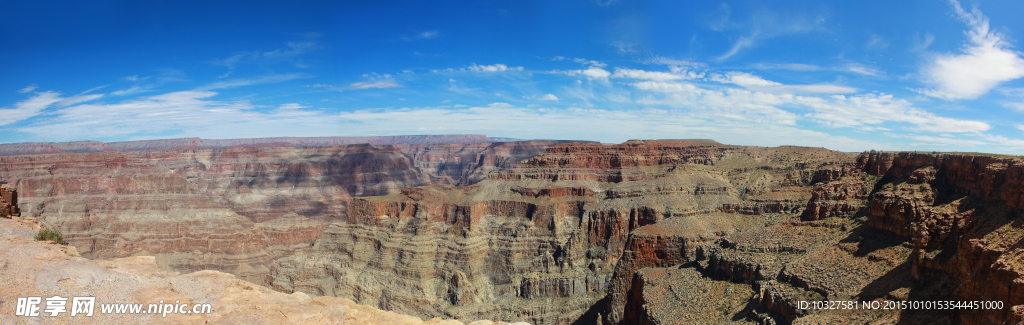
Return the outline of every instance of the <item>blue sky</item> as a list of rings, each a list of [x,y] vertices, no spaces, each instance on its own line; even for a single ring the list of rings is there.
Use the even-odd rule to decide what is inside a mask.
[[[761,146],[802,145],[849,151],[873,150],[967,151],[1024,154],[1024,55],[1018,50],[1024,30],[1024,1],[635,1],[451,1],[241,2],[213,4],[201,1],[1,2],[0,16],[0,142],[116,141],[190,137],[217,139],[287,136],[350,136],[475,133],[525,139],[577,139],[616,143],[630,139],[711,138],[724,143]]]

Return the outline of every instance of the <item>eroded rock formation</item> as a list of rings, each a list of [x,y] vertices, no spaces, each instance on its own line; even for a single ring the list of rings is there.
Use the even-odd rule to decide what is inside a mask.
[[[722,145],[709,140],[632,141],[617,145],[541,142],[478,144],[415,144],[388,146],[264,147],[115,152],[0,157],[0,178],[10,179],[19,193],[23,215],[40,216],[46,223],[68,230],[65,237],[92,258],[155,254],[157,265],[184,270],[221,269],[287,293],[342,297],[379,308],[426,318],[489,319],[547,324],[681,324],[704,323],[814,324],[827,323],[988,324],[1024,322],[1023,266],[1024,160],[1017,156],[868,152],[858,155],[801,147],[760,148]],[[878,309],[818,310],[799,308],[800,301],[999,301],[1004,307],[997,310]]]
[[[387,196],[352,199],[347,222],[331,224],[308,251],[301,251],[276,263],[271,271],[275,290],[347,297],[365,304],[425,317],[443,316],[464,319],[484,318],[547,324],[566,324],[578,321],[626,322],[630,288],[637,287],[634,274],[645,267],[667,267],[697,261],[702,255],[700,247],[711,245],[723,236],[796,218],[811,197],[810,184],[818,167],[838,161],[852,162],[855,156],[821,149],[789,147],[769,148],[725,146],[709,140],[681,141],[633,141],[618,145],[576,143],[559,145],[508,170],[491,174],[488,178],[470,187],[417,187]]]
[[[419,318],[380,310],[355,303],[348,299],[324,296],[312,298],[303,293],[283,294],[218,271],[202,271],[186,274],[180,274],[160,270],[153,257],[143,256],[106,260],[89,260],[78,256],[75,247],[36,241],[31,238],[34,233],[28,220],[0,219],[0,284],[4,289],[0,291],[0,322],[5,324],[26,323],[123,324],[403,324],[463,325],[461,321],[436,318],[425,322]],[[142,304],[141,310],[148,312],[151,304],[188,304],[183,310],[191,311],[195,305],[209,304],[208,312],[189,314],[172,312],[167,314],[135,313],[103,313],[103,304]],[[53,317],[47,311],[47,302],[42,300],[36,317],[16,315],[18,299],[31,297],[50,298],[55,296],[67,299],[64,310]],[[91,315],[79,314],[71,317],[74,297],[91,297],[95,299]],[[472,325],[511,325],[483,321]]]
[[[290,255],[296,249],[308,247],[329,222],[345,220],[347,206],[352,197],[390,194],[408,187],[435,184],[468,184],[487,172],[510,167],[519,161],[533,156],[559,141],[530,141],[521,143],[444,144],[390,146],[359,145],[304,147],[235,147],[223,149],[177,149],[173,150],[50,154],[0,157],[0,178],[7,180],[19,192],[21,208],[25,215],[39,218],[50,227],[62,230],[66,239],[88,258],[113,258],[145,255],[154,256],[161,267],[178,271],[216,270],[233,273],[255,283],[269,284],[268,267],[273,260]]]

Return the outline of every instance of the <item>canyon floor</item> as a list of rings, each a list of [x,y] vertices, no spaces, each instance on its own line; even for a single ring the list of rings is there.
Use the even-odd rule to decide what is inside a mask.
[[[878,152],[846,153],[817,148],[731,146],[708,140],[651,140],[614,144],[549,141],[284,147],[232,147],[68,153],[66,144],[60,153],[0,157],[0,176],[18,189],[22,213],[63,231],[75,251],[67,261],[87,263],[78,253],[111,270],[117,262],[139,265],[136,271],[188,278],[212,274],[282,300],[285,307],[337,303],[353,308],[359,304],[425,319],[489,320],[538,324],[830,324],[998,324],[1024,321],[1024,245],[1024,159],[1016,156],[952,153]],[[985,310],[940,308],[825,310],[800,308],[800,304],[828,301],[886,302],[999,301],[1000,308]]]

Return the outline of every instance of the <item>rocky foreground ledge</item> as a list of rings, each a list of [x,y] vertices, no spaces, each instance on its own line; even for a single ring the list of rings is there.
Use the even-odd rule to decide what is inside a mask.
[[[33,240],[39,225],[28,220],[12,219],[0,219],[0,289],[0,324],[37,324],[41,323],[80,324],[367,324],[422,324],[449,325],[464,324],[459,321],[436,318],[426,321],[416,317],[378,310],[372,307],[357,304],[348,299],[333,297],[310,297],[304,293],[284,294],[241,280],[230,274],[216,271],[202,271],[186,274],[161,271],[152,256],[139,256],[109,260],[90,260],[79,256],[75,247]],[[208,303],[213,307],[208,314],[167,314],[165,318],[158,314],[103,314],[101,304],[148,304],[162,302],[169,303],[177,301],[193,304]],[[48,298],[54,296],[67,297],[66,311],[54,317],[45,312],[47,305],[46,299],[39,305],[40,315],[35,317],[16,316],[18,298],[37,297]],[[70,316],[73,297],[96,297],[92,316],[79,315]],[[477,320],[470,325],[490,325],[508,324]]]

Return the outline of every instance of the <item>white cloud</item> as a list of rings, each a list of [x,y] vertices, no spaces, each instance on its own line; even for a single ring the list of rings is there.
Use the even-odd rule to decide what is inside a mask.
[[[474,63],[468,69],[475,72],[500,72],[512,70],[515,71],[521,71],[525,69],[522,66],[516,67],[509,67],[503,64],[485,65],[478,65]]]
[[[228,138],[282,136],[322,136],[324,131],[336,129],[338,119],[321,110],[307,111],[301,109],[308,107],[294,103],[284,104],[275,109],[260,111],[248,102],[226,102],[211,100],[217,92],[195,90],[168,93],[110,104],[83,104],[60,108],[49,113],[50,118],[14,128],[17,131],[31,134],[42,140],[61,141],[123,137],[135,139],[153,138],[153,134],[176,134],[209,138]],[[52,96],[34,104],[37,108],[58,99]]]
[[[794,63],[779,63],[775,64],[755,64],[753,67],[757,69],[777,69],[797,71],[817,71],[822,70],[822,67],[815,65],[810,64]]]
[[[624,55],[633,53],[637,53],[636,45],[630,42],[616,41],[611,43],[611,46],[615,47],[620,55]]]
[[[15,104],[13,108],[0,108],[0,116],[4,116],[0,121],[0,125],[5,125],[24,120],[35,116],[51,105],[62,100],[59,92],[47,91],[36,93],[34,96]]]
[[[37,89],[37,85],[34,85],[34,84],[25,87],[17,91],[20,93],[27,93]]]
[[[90,94],[92,95],[84,94],[80,94],[63,99],[55,104],[59,107],[64,107],[73,105],[85,102],[91,101],[104,96],[104,94]]]
[[[606,64],[598,61],[585,59],[583,58],[575,58],[571,60],[573,61],[580,64],[587,65],[591,67],[603,68],[604,67],[608,65]]]
[[[925,33],[922,38],[916,37],[920,34],[916,34],[912,44],[910,48],[911,51],[922,51],[928,48],[935,40],[935,36],[930,33]]]
[[[393,88],[402,87],[401,85],[391,82],[381,81],[379,82],[359,82],[353,83],[348,86],[349,89],[361,89],[382,88]]]
[[[426,31],[420,32],[412,36],[404,36],[400,38],[405,41],[425,40],[434,39],[440,36],[439,31],[435,30]]]
[[[1024,140],[1018,139],[1012,139],[1001,136],[985,134],[982,134],[981,137],[989,142],[994,144],[1004,150],[1008,151],[1013,152],[1017,155],[1020,151],[1024,151]]]
[[[759,33],[756,31],[751,35],[739,38],[727,52],[716,58],[716,60],[721,61],[725,60],[739,52],[741,50],[746,48],[751,47],[755,44],[755,40]]]
[[[889,43],[885,39],[885,38],[880,35],[876,34],[871,34],[867,42],[866,43],[865,48],[869,50],[882,50],[888,47]]]
[[[833,95],[829,98],[809,97],[796,97],[797,103],[809,106],[816,111],[808,116],[822,123],[834,127],[850,127],[868,130],[885,122],[894,122],[911,124],[916,130],[932,132],[951,132],[958,133],[979,132],[991,129],[989,124],[978,121],[953,119],[939,116],[915,107],[908,101],[894,98],[891,94],[865,94],[854,96]]]
[[[663,81],[683,79],[693,79],[696,75],[679,75],[671,73],[654,71],[649,71],[632,69],[616,68],[612,77],[619,78],[646,79],[645,80]]]
[[[425,31],[418,34],[419,38],[426,39],[433,39],[438,37],[439,36],[439,32],[435,30],[431,31]]]
[[[761,121],[785,125],[794,125],[797,120],[808,119],[831,128],[851,128],[868,131],[887,130],[886,123],[902,123],[917,131],[934,132],[974,133],[990,130],[991,126],[984,122],[941,117],[913,106],[910,102],[885,94],[868,94],[852,96],[836,95],[826,97],[797,95],[786,93],[775,93],[732,88],[718,89],[705,89],[690,83],[643,81],[631,84],[636,88],[664,95],[642,97],[638,102],[642,104],[692,108],[700,113],[695,116],[713,117],[735,120]],[[740,82],[754,87],[775,87],[772,82],[752,76],[741,75]],[[779,107],[799,107],[810,111],[810,113],[799,115]],[[716,75],[717,78],[734,77],[731,75]]]
[[[849,64],[845,66],[845,71],[861,74],[864,75],[877,76],[881,73],[879,71],[862,65],[856,64]]]
[[[302,68],[308,67],[302,61],[297,59],[297,57],[320,47],[318,42],[310,40],[295,42],[286,42],[287,49],[277,49],[270,51],[242,51],[223,59],[212,61],[213,64],[225,66],[230,70],[234,70],[239,64],[248,64],[274,62],[289,62],[297,67]]]
[[[149,91],[150,87],[131,86],[130,88],[111,92],[111,95],[116,96],[123,96],[142,92]]]
[[[967,147],[975,147],[989,144],[984,141],[955,138],[941,137],[922,135],[905,135],[888,133],[885,135],[896,138],[906,138],[918,141],[924,142],[924,144],[933,145]],[[921,143],[913,144],[910,145],[922,145]]]
[[[1024,124],[1017,124],[1013,125],[1019,130],[1024,131]]]
[[[672,66],[681,66],[700,67],[705,65],[705,64],[697,62],[682,60],[661,56],[654,56],[644,61],[644,63],[649,64],[654,64]]]
[[[539,98],[541,100],[545,100],[558,101],[559,99],[558,97],[552,94],[547,94]]]
[[[776,93],[795,93],[818,94],[846,94],[858,92],[858,88],[837,85],[823,84],[797,85],[789,85],[767,80],[755,75],[748,73],[735,71],[723,74],[713,74],[708,79],[717,82],[735,84],[751,90]]]
[[[825,21],[821,16],[807,16],[798,11],[786,12],[781,15],[771,11],[760,11],[750,16],[750,21],[745,23],[739,22],[730,25],[738,26],[743,25],[748,31],[745,36],[738,37],[728,51],[717,57],[716,61],[723,61],[746,49],[754,47],[766,40],[781,36],[808,32],[821,29],[819,25]],[[727,27],[725,19],[722,24],[715,24],[721,27]]]
[[[216,82],[198,88],[195,90],[212,90],[238,87],[279,82],[303,78],[309,78],[313,76],[303,73],[292,73],[288,74],[274,74],[252,78],[245,78]]]
[[[560,72],[569,75],[582,75],[592,79],[604,79],[610,77],[611,73],[601,68],[597,67],[591,67],[584,70],[571,70]]]
[[[960,19],[971,28],[966,33],[969,38],[969,43],[965,45],[960,54],[947,54],[937,55],[933,61],[924,68],[923,75],[927,78],[926,82],[933,84],[935,88],[922,90],[923,94],[948,100],[963,99],[975,99],[987,93],[998,85],[999,83],[1024,77],[1024,61],[1018,52],[1009,49],[1010,45],[1003,39],[1004,35],[990,30],[989,20],[976,7],[970,12],[965,11],[956,0],[950,0]]]
[[[758,86],[774,86],[781,85],[780,83],[769,81],[755,75],[743,72],[731,72],[724,74],[717,74],[713,75],[708,79],[723,83],[732,83],[743,87]]]
[[[279,109],[284,110],[293,110],[311,107],[309,106],[303,106],[297,103],[286,103],[288,104],[283,104],[279,106]]]

